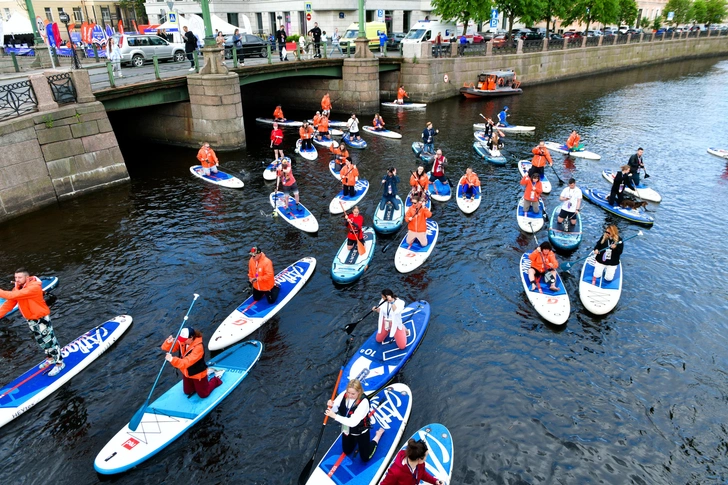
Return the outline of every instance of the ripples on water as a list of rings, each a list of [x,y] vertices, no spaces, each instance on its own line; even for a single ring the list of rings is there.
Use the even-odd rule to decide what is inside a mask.
[[[407,433],[436,420],[450,427],[456,444],[454,483],[707,483],[727,480],[728,431],[725,427],[727,397],[725,249],[728,165],[704,152],[708,145],[727,145],[728,61],[708,60],[674,64],[531,88],[522,97],[484,102],[452,99],[430,105],[426,112],[383,113],[389,126],[401,124],[402,142],[370,138],[367,151],[351,151],[364,177],[376,182],[390,164],[398,167],[404,192],[408,171],[417,165],[409,147],[429,119],[439,128],[452,180],[472,164],[484,183],[484,201],[473,217],[462,215],[454,202],[435,204],[434,215],[444,231],[426,267],[410,275],[398,275],[393,267],[394,246],[384,255],[379,249],[393,238],[382,237],[372,266],[357,284],[337,289],[329,277],[330,262],[346,234],[340,218],[327,215],[328,202],[338,188],[323,162],[295,161],[302,199],[321,222],[319,234],[308,236],[266,216],[271,185],[262,181],[262,161],[271,154],[265,143],[269,128],[248,124],[248,150],[219,156],[225,169],[240,174],[247,186],[241,191],[222,190],[199,182],[187,172],[195,152],[179,148],[139,146],[132,140],[122,141],[132,184],[80,198],[0,226],[2,269],[9,279],[15,266],[26,265],[37,274],[57,274],[61,279],[53,312],[59,338],[67,342],[102,320],[125,312],[135,317],[133,327],[107,354],[54,395],[2,430],[0,482],[7,483],[94,483],[100,479],[93,470],[93,457],[142,403],[163,359],[157,346],[178,327],[194,292],[201,294],[190,321],[209,337],[221,320],[247,296],[247,250],[260,243],[278,269],[307,254],[318,258],[317,272],[294,302],[253,336],[265,342],[264,357],[238,389],[198,425],[165,450],[130,473],[110,480],[116,483],[161,483],[173,476],[180,483],[293,483],[310,454],[323,417],[322,410],[344,356],[343,326],[365,314],[384,287],[391,287],[408,301],[422,297],[433,305],[432,325],[420,349],[397,379],[412,387],[415,401]],[[554,160],[563,180],[573,175],[581,186],[608,187],[599,174],[603,167],[617,168],[641,145],[652,184],[665,198],[655,209],[656,226],[626,244],[624,294],[615,312],[600,319],[584,313],[577,296],[579,265],[565,279],[572,303],[572,314],[564,330],[547,327],[527,303],[516,269],[520,253],[533,247],[533,237],[519,233],[512,214],[520,192],[516,169],[483,165],[472,151],[471,123],[494,113],[508,103],[514,123],[537,125],[536,135],[507,137],[508,154],[526,153],[541,138],[563,140],[575,126],[589,147],[603,156],[602,162]],[[0,370],[8,380],[38,360],[38,352],[18,316],[0,325]],[[586,201],[583,210],[585,243],[571,259],[582,256],[612,217]],[[362,204],[368,224],[379,195],[374,188]],[[357,344],[375,328],[373,317],[359,324]],[[170,387],[179,377],[167,369],[157,390]],[[245,106],[249,119],[270,109]],[[625,236],[638,228],[618,219]],[[335,438],[334,430],[328,430],[321,451]],[[556,185],[546,204],[552,208],[558,196]],[[291,147],[295,136],[287,131],[286,146]]]

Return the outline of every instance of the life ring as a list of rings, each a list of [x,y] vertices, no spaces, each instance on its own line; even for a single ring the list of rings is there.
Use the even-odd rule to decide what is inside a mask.
[[[447,83],[449,82],[449,78],[447,74],[445,74],[444,77],[444,82]]]

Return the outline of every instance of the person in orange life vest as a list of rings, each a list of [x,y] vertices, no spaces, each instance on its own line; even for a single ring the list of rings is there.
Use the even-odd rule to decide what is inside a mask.
[[[343,185],[343,197],[355,197],[356,195],[355,185],[358,180],[359,173],[357,167],[352,164],[351,160],[346,159],[343,166],[340,171],[341,181]]]
[[[384,289],[378,306],[372,309],[379,314],[377,335],[376,333],[375,340],[379,343],[384,343],[387,337],[394,340],[400,350],[406,348],[406,341],[407,333],[402,321],[401,314],[405,307],[405,302],[395,296],[391,289]]]
[[[399,451],[395,457],[380,485],[417,485],[424,483],[438,485],[446,485],[445,481],[436,478],[427,472],[425,464],[428,452],[428,447],[423,439],[417,440],[410,438],[405,449]]]
[[[525,188],[523,197],[524,201],[523,206],[524,215],[526,215],[531,208],[534,214],[539,214],[540,206],[539,202],[543,190],[539,175],[534,170],[529,170],[528,174],[524,175],[520,182]]]
[[[311,142],[314,132],[314,128],[309,125],[307,121],[302,124],[304,125],[299,128],[299,134],[302,141],[301,145],[301,149],[308,150],[314,147]]]
[[[576,131],[577,130],[572,130],[571,134],[570,135],[567,140],[566,145],[570,150],[577,149],[579,145],[580,139],[580,137]]]
[[[449,185],[449,179],[445,176],[444,167],[448,164],[447,159],[443,155],[441,149],[437,149],[435,157],[433,163],[431,175],[430,179],[433,184],[435,180],[438,180],[445,185]]]
[[[211,148],[208,142],[204,142],[197,155],[197,159],[201,162],[204,174],[209,176],[212,173],[217,173],[218,171],[217,166],[219,163],[218,159],[215,153]]]
[[[475,196],[477,190],[481,185],[480,181],[476,173],[473,172],[472,168],[468,167],[465,174],[461,179],[461,183],[463,184],[463,188],[464,196],[472,200]]]
[[[404,104],[404,99],[405,97],[410,98],[405,90],[403,85],[401,85],[398,89],[397,95],[397,99],[395,102],[398,104]]]
[[[427,246],[427,228],[426,224],[427,218],[431,217],[432,215],[431,211],[427,209],[419,197],[415,196],[412,199],[412,205],[407,211],[405,217],[408,223],[408,231],[406,241],[408,245],[409,250],[416,239],[422,248]]]
[[[274,289],[276,286],[273,265],[270,259],[257,246],[250,249],[249,269],[248,273],[249,281],[253,288],[253,299],[259,302],[264,296],[271,305],[276,301],[278,295],[278,291]]]
[[[411,175],[410,179],[411,193],[412,197],[416,196],[421,197],[429,197],[428,188],[431,182],[427,175],[423,166],[418,166],[417,170]]]
[[[320,112],[320,111],[317,111],[312,120],[312,125],[317,132],[322,116]]]
[[[346,145],[342,144],[335,148],[333,144],[329,148],[333,156],[333,160],[335,161],[334,171],[339,174],[345,161],[349,157],[349,153]]]
[[[0,290],[0,297],[6,300],[0,307],[0,319],[8,313],[17,305],[22,316],[26,319],[34,339],[48,357],[40,366],[41,369],[53,365],[55,366],[48,372],[48,376],[52,377],[58,374],[65,366],[59,344],[50,321],[50,310],[44,300],[43,295],[42,284],[39,278],[30,275],[26,269],[20,268],[15,271],[14,278],[15,283],[13,291]]]
[[[550,284],[551,291],[558,291],[556,284],[556,271],[559,265],[551,246],[550,242],[544,241],[528,256],[531,263],[529,270],[529,280],[531,284],[531,292],[537,289],[535,280],[539,279],[543,276],[546,283]]]
[[[496,90],[496,76],[490,76],[488,77],[487,90]]]
[[[373,414],[369,401],[364,394],[360,380],[354,379],[348,382],[345,391],[341,393],[333,400],[327,401],[327,409],[324,414],[342,425],[342,452],[350,456],[358,446],[359,455],[364,463],[369,461],[374,455],[381,437],[384,433],[384,428],[378,429],[373,440],[370,437],[371,424],[370,419]]]
[[[329,137],[329,120],[327,116],[323,115],[319,123],[317,135],[317,139],[320,140],[324,137]]]
[[[545,146],[545,142],[541,140],[538,146],[532,149],[534,156],[532,159],[532,168],[534,172],[539,174],[539,177],[544,175],[544,168],[547,161],[551,167],[553,164],[552,159],[549,151]]]
[[[374,130],[379,131],[385,130],[384,125],[386,124],[378,112],[373,119],[373,124]]]
[[[356,244],[357,240],[363,242],[363,233],[362,231],[364,218],[360,213],[358,206],[356,206],[352,209],[350,214],[344,214],[344,218],[346,219],[345,223],[348,230],[347,237],[347,249],[351,251]]]
[[[292,169],[288,161],[283,161],[277,169],[277,176],[278,180],[277,184],[280,183],[281,190],[284,194],[284,207],[288,208],[289,200],[289,194],[293,193],[295,201],[296,201],[297,209],[300,210],[299,203],[299,190],[298,190],[295,178],[292,173]]]
[[[181,330],[177,340],[171,335],[162,344],[161,349],[166,352],[165,359],[174,367],[181,371],[183,382],[183,392],[189,397],[196,393],[201,398],[207,398],[213,390],[222,384],[221,376],[223,372],[218,370],[212,378],[208,380],[208,369],[205,359],[205,353],[202,333],[190,327],[186,327]],[[173,356],[174,352],[179,352],[180,357]]]
[[[332,106],[329,93],[327,92],[323,97],[321,102],[322,114],[322,115],[326,116],[330,115],[330,112],[332,108]]]
[[[274,111],[273,117],[275,121],[279,121],[282,122],[286,121],[286,117],[285,119],[281,106],[282,105],[277,105]]]
[[[278,123],[274,122],[273,124],[273,128],[270,135],[271,144],[270,147],[274,149],[274,160],[281,160],[284,156],[283,150],[280,147],[282,143],[283,139],[283,131],[279,128]]]

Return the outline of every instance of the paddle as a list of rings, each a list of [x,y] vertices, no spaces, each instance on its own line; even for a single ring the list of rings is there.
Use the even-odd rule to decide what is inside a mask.
[[[348,334],[351,334],[358,324],[362,321],[372,313],[374,312],[374,308],[366,314],[361,318],[355,322],[346,325],[343,330]],[[383,300],[376,308],[378,308],[387,300]]]
[[[419,181],[419,177],[414,172],[410,170],[411,175],[415,176],[417,185],[418,185],[421,190],[422,190],[423,196],[429,199],[430,195],[429,190],[427,190],[421,185]],[[436,192],[437,194],[437,191],[435,187]],[[429,178],[428,176],[428,180],[429,182]]]
[[[149,394],[146,400],[139,410],[135,413],[130,421],[128,426],[130,430],[135,431],[141,422],[158,381],[167,362],[165,359]],[[199,294],[194,293],[194,298],[177,332],[173,342],[176,342],[178,337],[188,320],[188,317],[196,301],[199,297]]]
[[[645,177],[643,178],[647,179],[645,178],[650,178],[650,176],[646,171],[646,167],[645,169],[644,165],[643,163],[642,167],[645,173]]]
[[[583,261],[589,258],[593,254],[592,250],[588,255],[575,261],[571,262],[564,262],[559,268],[560,270],[568,272],[576,263]],[[622,242],[629,240],[636,237],[641,236],[644,234],[640,229],[637,233],[633,235],[622,240]],[[606,247],[598,252],[598,254],[607,249]]]
[[[386,245],[383,247],[382,252],[385,253],[390,245],[395,241],[399,240],[403,230],[407,228],[407,225],[403,225],[402,229],[400,229],[400,230],[395,238]],[[416,210],[413,216],[413,219],[415,215],[416,216],[420,209],[424,205],[420,205]]]
[[[348,215],[341,200],[339,200],[339,204],[344,212],[345,218],[352,232],[355,236],[357,243],[357,247],[359,255],[362,256],[366,253],[366,248],[357,235],[357,232],[354,227],[352,223],[348,217]]]
[[[560,186],[564,185],[564,181],[561,179],[553,166],[553,164],[550,164],[550,166],[552,169],[552,170],[556,176],[558,180]]]
[[[538,250],[539,243],[536,234],[533,230],[531,222],[529,222],[529,227],[530,225]],[[538,251],[541,257],[545,270],[548,270],[548,266],[541,251]],[[541,289],[540,284],[536,284],[539,293],[543,293]],[[540,281],[540,277],[536,279],[538,280],[536,281]]]
[[[311,472],[318,449],[328,420],[328,416],[325,416],[319,436],[312,456],[308,463],[306,464],[299,477],[298,483],[301,485],[305,484]],[[340,368],[332,395],[331,400],[335,399],[337,390],[345,367],[348,360],[349,352],[354,337],[347,338],[345,357],[341,367]]]

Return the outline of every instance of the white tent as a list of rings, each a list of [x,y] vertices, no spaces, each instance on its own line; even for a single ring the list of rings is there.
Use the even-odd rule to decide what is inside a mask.
[[[203,20],[199,15],[187,13],[178,16],[179,25],[176,23],[166,22],[152,30],[163,29],[167,32],[174,33],[186,26],[201,38],[204,37],[204,24]],[[234,34],[234,30],[239,28],[241,33],[251,33],[250,26],[250,22],[247,16],[242,16],[244,27],[239,27],[228,23],[212,13],[211,19],[213,34],[216,30],[220,30],[226,35]]]
[[[4,22],[4,35],[33,34],[32,26],[28,18],[16,12],[12,14],[8,20]]]

